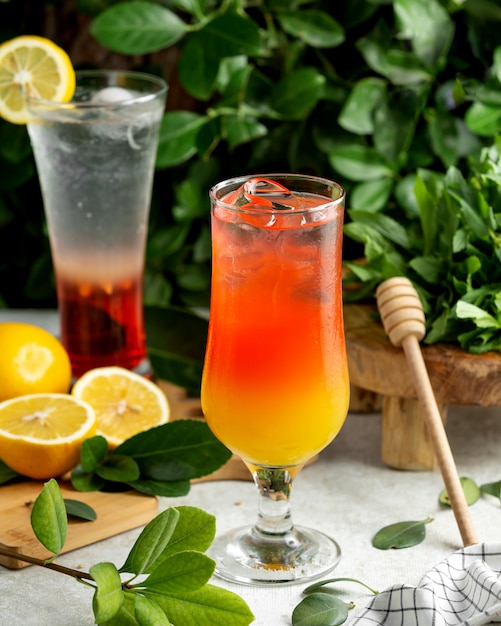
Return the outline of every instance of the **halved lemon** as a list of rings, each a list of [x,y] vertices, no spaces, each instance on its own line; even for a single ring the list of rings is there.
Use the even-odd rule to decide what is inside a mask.
[[[66,393],[70,390],[71,376],[71,364],[67,352],[58,339],[43,328],[30,324],[18,322],[0,322],[0,401],[35,393]]]
[[[98,426],[96,431],[106,438],[110,447],[114,448],[127,439],[138,433],[163,424],[169,420],[170,412],[170,407],[166,396],[156,384],[140,375],[121,367],[114,366],[91,369],[77,380],[72,389],[72,395],[86,402],[92,406],[96,414]]]
[[[11,399],[0,403],[0,458],[11,468],[22,475],[39,480],[60,476],[76,466],[80,459],[80,449],[84,439],[94,436],[96,429],[96,416],[90,405],[68,394],[33,394]]]
[[[48,39],[37,36],[28,35],[17,37],[0,44],[0,116],[12,123],[19,124],[27,124],[29,117],[26,104],[25,94],[53,101],[68,102],[71,98],[75,89],[75,73],[70,59],[65,51]]]

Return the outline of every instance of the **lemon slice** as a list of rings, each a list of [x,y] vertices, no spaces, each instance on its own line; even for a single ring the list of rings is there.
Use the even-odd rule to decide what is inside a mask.
[[[11,468],[22,475],[39,480],[60,476],[77,465],[80,459],[80,450],[83,440],[96,434],[96,417],[92,407],[68,394],[33,394],[11,399],[0,403],[0,458]]]
[[[53,101],[66,102],[70,100],[74,92],[75,86],[75,74],[71,61],[66,52],[49,40],[42,37],[25,35],[9,40],[0,45],[0,116],[12,123],[19,124],[26,124],[29,118],[24,94]]]
[[[93,407],[97,418],[97,432],[106,438],[112,449],[135,434],[163,424],[169,420],[170,412],[170,407],[166,397],[159,387],[149,380],[127,369],[115,366],[92,369],[80,377],[73,386],[72,393],[75,397],[85,401]]]

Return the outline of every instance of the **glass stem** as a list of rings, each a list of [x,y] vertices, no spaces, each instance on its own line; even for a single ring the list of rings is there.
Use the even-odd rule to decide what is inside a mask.
[[[258,515],[254,530],[266,536],[282,536],[293,531],[293,526],[290,505],[290,497],[293,480],[300,470],[300,465],[287,468],[270,468],[253,466],[249,464],[248,466],[253,475],[254,481],[258,489]]]

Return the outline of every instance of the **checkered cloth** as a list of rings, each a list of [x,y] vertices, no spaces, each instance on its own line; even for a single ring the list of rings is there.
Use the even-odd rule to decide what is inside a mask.
[[[459,550],[438,564],[424,576],[417,587],[406,585],[396,585],[378,594],[361,614],[349,621],[350,626],[479,626],[495,622],[501,622],[501,543],[479,544]]]

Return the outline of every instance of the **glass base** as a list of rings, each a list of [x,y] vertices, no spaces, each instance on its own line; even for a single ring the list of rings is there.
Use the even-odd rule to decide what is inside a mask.
[[[207,554],[216,561],[215,575],[227,581],[251,585],[290,584],[303,582],[324,576],[338,565],[341,558],[341,549],[333,539],[318,531],[299,526],[286,533],[277,535],[268,535],[261,532],[254,527],[244,527],[233,530],[215,539]]]

